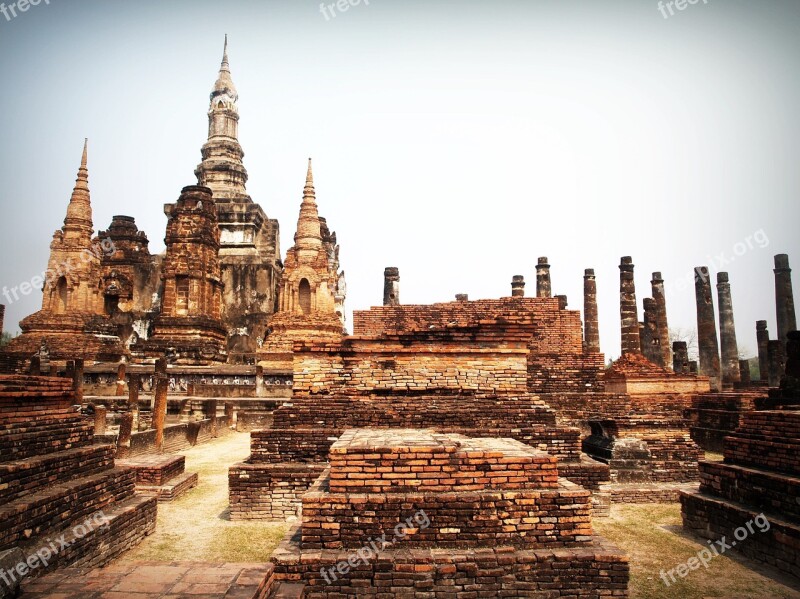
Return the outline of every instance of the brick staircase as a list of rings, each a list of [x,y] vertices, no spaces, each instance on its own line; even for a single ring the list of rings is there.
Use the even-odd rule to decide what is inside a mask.
[[[155,529],[156,502],[154,498],[135,494],[136,473],[132,468],[115,466],[113,445],[93,445],[93,427],[75,412],[71,381],[57,378],[0,375],[0,535],[0,554],[18,549],[34,564],[23,576],[34,577],[64,566],[91,567],[103,565],[137,543]],[[0,581],[0,598],[10,593]],[[51,554],[44,559],[34,560],[36,552],[46,556],[45,548]]]

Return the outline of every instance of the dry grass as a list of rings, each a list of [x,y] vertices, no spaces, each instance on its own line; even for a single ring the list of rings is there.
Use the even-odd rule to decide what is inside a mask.
[[[762,574],[768,571],[763,566],[736,556],[723,555],[711,560],[709,567],[691,571],[683,580],[676,575],[677,582],[667,587],[659,574],[684,563],[706,545],[705,541],[682,531],[679,504],[661,505],[630,505],[613,506],[610,518],[594,520],[595,532],[611,540],[629,554],[631,567],[631,599],[697,599],[708,597],[762,598],[767,597],[800,598],[800,592]],[[783,578],[772,572],[776,579]]]
[[[123,557],[122,561],[139,561],[143,560],[164,561],[258,562],[267,562],[271,553],[286,533],[288,525],[282,523],[232,522],[228,519],[228,488],[227,479],[229,466],[248,457],[250,434],[234,433],[227,436],[182,452],[186,457],[186,470],[199,472],[199,485],[173,502],[159,504],[156,531],[136,548]]]

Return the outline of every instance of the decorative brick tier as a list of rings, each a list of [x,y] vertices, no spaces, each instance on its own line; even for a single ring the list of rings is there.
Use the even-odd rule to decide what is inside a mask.
[[[31,571],[31,576],[72,564],[91,566],[102,565],[136,544],[155,528],[156,500],[134,494],[136,474],[132,468],[114,465],[114,446],[106,444],[93,445],[92,425],[84,422],[73,410],[74,399],[71,381],[65,379],[0,375],[0,514],[0,552],[18,547],[26,558],[54,539],[64,538],[69,546],[60,545],[47,563]]]
[[[563,479],[529,479],[524,473],[551,472],[557,476],[557,464],[546,455],[512,439],[474,439],[419,429],[349,429],[331,448],[330,467],[304,496],[302,520],[272,555],[277,580],[303,584],[302,598],[340,599],[372,596],[452,599],[456,597],[627,597],[628,560],[618,549],[592,535],[589,492]],[[425,486],[426,467],[441,471],[444,466],[455,467],[448,475],[457,482],[462,468],[467,479],[474,479],[477,472],[506,472],[505,482],[487,477],[477,490],[460,490],[471,486]],[[411,473],[415,478],[379,492],[351,493],[349,485],[332,486],[335,474],[371,476],[367,488],[382,480],[395,481],[394,475]]]
[[[773,403],[792,408],[742,412],[739,428],[724,438],[724,462],[700,462],[700,491],[681,493],[682,513],[684,527],[706,538],[738,539],[734,549],[755,560],[768,563],[800,580],[800,508],[797,501],[800,491],[800,410],[794,408],[797,400],[782,400],[777,396]],[[742,538],[735,536],[737,528],[744,527],[760,513],[769,521],[769,530],[763,531],[758,529]]]
[[[197,485],[198,481],[197,473],[185,473],[185,455],[142,455],[138,457],[116,461],[117,465],[132,467],[136,473],[136,491],[143,494],[156,496],[159,502],[168,502],[173,500]]]
[[[428,432],[422,435],[416,429],[395,429],[375,430],[353,429],[344,433],[330,449],[329,492],[334,493],[386,493],[458,491],[478,491],[501,488],[505,489],[556,488],[559,484],[556,458],[510,439],[470,439],[461,435]]]

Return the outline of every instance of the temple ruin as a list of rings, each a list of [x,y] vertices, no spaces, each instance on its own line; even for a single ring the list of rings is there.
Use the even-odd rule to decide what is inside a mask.
[[[40,310],[20,322],[22,333],[0,350],[0,564],[29,552],[48,535],[96,521],[98,525],[31,579],[62,568],[106,565],[154,530],[157,506],[190,492],[200,480],[176,451],[237,431],[250,433],[250,455],[228,469],[229,519],[291,523],[282,544],[235,596],[328,598],[359,597],[626,597],[631,569],[626,554],[594,532],[591,523],[622,503],[682,503],[684,526],[704,537],[728,535],[757,509],[769,515],[774,531],[744,552],[795,576],[800,572],[797,450],[800,446],[798,340],[788,255],[774,256],[776,336],[772,340],[764,319],[756,322],[758,378],[739,354],[729,273],[716,272],[718,321],[708,267],[695,267],[698,356],[685,340],[671,340],[665,280],[660,271],[651,272],[650,297],[637,299],[632,255],[620,257],[618,306],[599,306],[595,268],[584,269],[582,310],[570,309],[566,296],[554,294],[548,257],[528,265],[537,287],[526,296],[525,274],[511,275],[510,290],[498,297],[414,305],[401,303],[399,267],[375,274],[375,305],[346,317],[346,283],[337,236],[320,213],[311,158],[307,163],[292,247],[281,255],[278,224],[249,195],[239,136],[238,93],[232,79],[226,37],[223,58],[210,97],[207,138],[193,183],[162,208],[167,217],[164,253],[152,255],[148,236],[130,216],[115,215],[107,228],[94,235],[86,141],[63,226],[53,235]],[[620,357],[607,363],[600,342],[600,311],[619,313]],[[374,548],[374,559],[344,573],[338,565],[373,539],[397,530],[397,546]],[[724,463],[706,460],[706,451],[724,452]]]

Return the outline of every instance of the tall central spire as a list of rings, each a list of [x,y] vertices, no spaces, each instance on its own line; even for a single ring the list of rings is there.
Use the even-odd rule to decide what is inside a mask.
[[[238,93],[231,76],[228,54],[228,42],[226,34],[222,59],[217,79],[210,95],[208,140],[202,149],[202,161],[195,171],[199,184],[211,188],[216,202],[229,202],[250,203],[251,200],[246,190],[247,172],[242,162],[244,154],[238,140]]]
[[[90,240],[93,230],[92,213],[88,180],[87,156],[88,152],[88,138],[84,144],[81,162],[77,175],[76,181],[64,221],[63,232],[68,237],[84,237]]]

